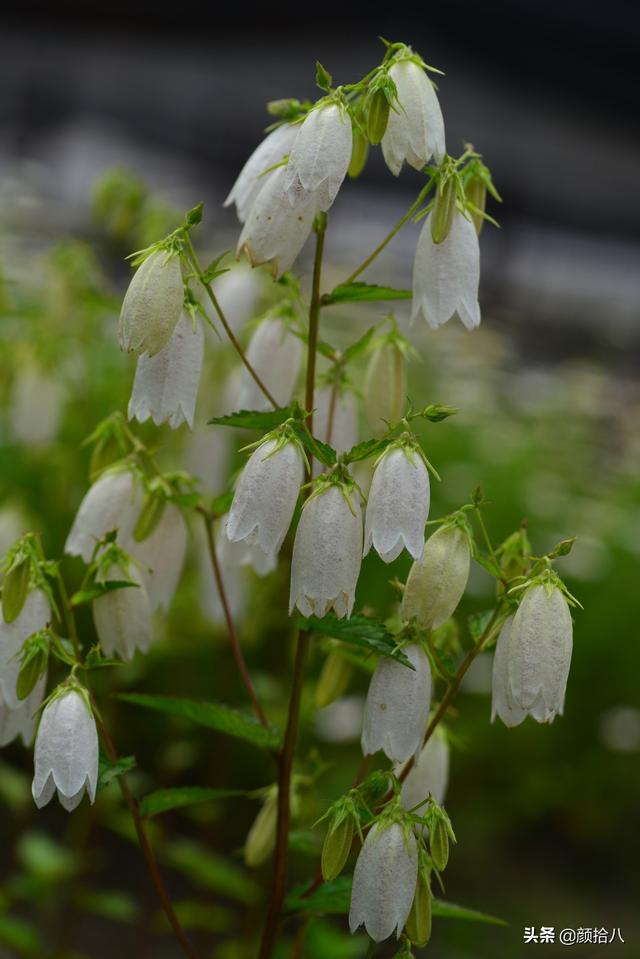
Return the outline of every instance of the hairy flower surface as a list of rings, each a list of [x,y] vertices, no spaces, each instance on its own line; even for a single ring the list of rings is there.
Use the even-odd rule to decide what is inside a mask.
[[[285,189],[290,202],[297,204],[300,186],[306,195],[313,196],[317,211],[327,211],[333,203],[347,173],[352,153],[352,128],[349,114],[336,104],[329,104],[311,110],[300,127],[291,151],[286,171]]]
[[[272,174],[272,168],[287,156],[298,134],[299,127],[284,123],[271,132],[257,147],[246,162],[223,205],[228,206],[235,202],[238,218],[242,223],[246,221],[252,206],[265,182]]]
[[[267,554],[278,554],[291,522],[304,475],[304,461],[299,445],[293,441],[282,442],[278,439],[268,439],[253,452],[238,480],[226,527],[227,536],[231,542],[244,542],[248,545],[257,545]]]
[[[454,215],[450,230],[446,238],[438,244],[434,243],[431,231],[431,213],[426,217],[417,244],[413,273],[413,303],[411,321],[420,316],[434,329],[442,325],[456,314],[467,329],[472,330],[480,325],[480,309],[478,301],[478,292],[480,272],[480,255],[478,237],[473,222],[458,210]]]
[[[278,277],[290,269],[309,236],[318,209],[315,194],[305,192],[298,182],[286,190],[286,168],[280,166],[266,179],[252,205],[239,238],[236,255],[244,253],[253,266],[271,263],[273,276]]]
[[[121,544],[125,543],[133,532],[142,504],[142,488],[130,470],[124,469],[114,469],[103,473],[90,488],[81,503],[73,523],[65,544],[65,553],[75,556],[81,556],[87,564],[91,559],[97,542],[103,539],[108,532],[118,530],[117,540]]]
[[[401,419],[406,404],[407,386],[406,361],[402,351],[395,342],[387,342],[379,347],[371,357],[367,370],[364,389],[364,405],[369,426],[376,435],[381,435],[387,431],[389,424],[394,425]]]
[[[179,256],[163,250],[156,250],[147,257],[138,268],[131,281],[123,301],[119,326],[119,340],[121,349],[138,354],[148,353],[152,357],[169,343],[181,314],[184,296],[183,281]]]
[[[539,723],[549,723],[558,715],[562,715],[572,652],[572,622],[568,604],[561,590],[554,586],[549,592],[546,586],[537,584],[527,589],[514,616],[508,620],[503,627],[496,647],[493,672],[492,720],[497,714],[507,726],[516,726],[529,714]]]
[[[279,405],[286,406],[290,401],[298,375],[303,348],[302,343],[299,338],[289,331],[287,324],[279,318],[267,318],[259,323],[254,331],[247,348],[246,354],[249,362]],[[271,405],[247,369],[242,367],[239,394],[237,404],[239,409],[256,410],[271,410]]]
[[[296,606],[304,616],[323,616],[332,608],[338,618],[351,615],[355,599],[355,590],[361,564],[362,542],[362,518],[360,504],[354,495],[348,500],[340,485],[329,484],[309,498],[303,508],[296,534],[293,550],[289,612]]]
[[[421,751],[419,757],[403,782],[400,797],[401,804],[407,810],[411,810],[424,800],[431,795],[439,806],[444,803],[449,777],[449,747],[445,735],[437,728]],[[424,807],[417,810],[419,816],[424,813]]]
[[[471,551],[467,534],[459,527],[445,526],[438,529],[427,541],[421,558],[412,565],[404,590],[401,609],[403,618],[407,622],[415,618],[424,629],[435,629],[442,625],[455,611],[465,590],[470,570]]]
[[[98,774],[98,740],[95,722],[84,696],[76,690],[71,688],[55,696],[44,709],[36,738],[34,759],[35,771],[31,792],[38,809],[50,802],[57,788],[60,803],[69,812],[78,807],[86,790],[92,804],[95,798]]]
[[[422,646],[411,644],[402,648],[414,669],[388,657],[381,657],[370,682],[365,707],[361,742],[364,755],[372,754],[381,749],[392,760],[405,761],[419,750],[425,732],[431,700],[431,674],[428,660]]]
[[[409,916],[416,888],[418,861],[416,839],[410,831],[406,831],[396,821],[389,824],[376,822],[367,835],[355,865],[349,919],[349,927],[353,934],[362,924],[373,942],[381,942],[394,933],[399,937]]]
[[[132,392],[128,407],[128,418],[137,420],[142,423],[151,418],[157,427],[166,421],[173,430],[185,422],[192,429],[204,352],[204,333],[201,322],[197,318],[195,328],[189,318],[183,314],[179,320],[168,344],[153,357],[145,353],[138,358]]]
[[[138,563],[141,568],[141,578],[145,586],[151,611],[158,609],[168,610],[177,587],[184,563],[188,538],[188,529],[181,510],[173,503],[167,502],[157,526],[150,535],[140,542],[132,538],[126,545],[126,550]]]
[[[422,67],[412,60],[401,60],[390,67],[389,74],[397,88],[398,102],[394,102],[389,112],[387,125],[381,144],[385,161],[391,172],[397,176],[400,172],[405,161],[420,171],[433,156],[439,165],[445,155],[445,137],[443,117],[434,87]]]
[[[422,556],[424,545],[424,531],[430,504],[430,491],[428,470],[423,459],[417,451],[399,447],[391,447],[381,457],[375,469],[369,493],[366,512],[364,546],[364,556],[368,553],[372,545],[383,561],[388,563],[394,560],[405,547],[416,560]]]
[[[49,600],[43,590],[35,589],[29,593],[17,618],[10,623],[4,622],[4,616],[0,614],[0,705],[4,705],[11,710],[22,709],[23,703],[17,696],[16,685],[21,666],[20,652],[25,639],[45,628],[52,618],[52,614]]]
[[[107,656],[117,655],[124,660],[131,660],[137,649],[147,653],[152,639],[149,599],[140,572],[131,564],[126,571],[115,563],[105,574],[104,581],[130,581],[139,585],[109,590],[93,601],[93,618],[100,645]]]

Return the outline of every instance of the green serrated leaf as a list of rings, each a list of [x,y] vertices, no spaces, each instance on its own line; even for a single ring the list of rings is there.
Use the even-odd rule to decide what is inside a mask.
[[[360,338],[348,347],[345,350],[342,355],[342,363],[348,363],[366,351],[376,330],[376,326],[370,328]]]
[[[336,463],[337,459],[336,451],[328,444],[323,442],[312,436],[306,428],[299,422],[292,423],[292,428],[296,436],[309,452],[324,465],[331,467]]]
[[[246,791],[235,789],[192,787],[161,788],[149,794],[142,799],[139,805],[141,815],[148,818],[175,809],[232,797],[247,796]]]
[[[334,290],[322,297],[322,304],[325,306],[337,303],[361,301],[369,301],[404,300],[412,298],[412,291],[404,290],[385,286],[369,284],[360,281],[336,286]]]
[[[391,436],[379,439],[370,439],[356,445],[346,454],[346,462],[358,462],[380,454],[395,440]]]
[[[214,418],[208,421],[208,425],[219,425],[268,431],[274,429],[293,416],[293,411],[291,407],[285,407],[274,410],[264,411],[239,411],[226,415]]]
[[[121,757],[114,763],[104,754],[100,752],[99,761],[97,791],[99,792],[118,778],[135,767],[136,761],[135,756],[129,756]]]
[[[147,694],[123,693],[117,698],[129,703],[189,720],[198,724],[252,743],[258,747],[274,750],[280,746],[280,733],[273,728],[267,729],[251,716],[237,711],[223,704]]]
[[[393,637],[381,621],[359,615],[353,615],[349,620],[337,619],[334,615],[330,614],[321,618],[315,617],[303,618],[299,619],[299,627],[304,630],[328,636],[348,644],[358,646],[366,649],[370,652],[387,656],[396,660],[409,668],[414,669],[407,657],[397,645]]]

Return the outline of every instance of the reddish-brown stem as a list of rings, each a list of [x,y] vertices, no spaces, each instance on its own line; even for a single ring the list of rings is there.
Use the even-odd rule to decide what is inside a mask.
[[[257,696],[242,650],[231,612],[214,541],[211,516],[203,508],[198,507],[203,517],[205,527],[207,543],[212,569],[224,615],[227,630],[234,658],[244,684],[252,703],[255,712],[259,720],[264,727],[269,729],[269,722]]]

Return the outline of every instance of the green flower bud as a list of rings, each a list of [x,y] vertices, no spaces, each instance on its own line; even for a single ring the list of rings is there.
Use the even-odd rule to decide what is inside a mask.
[[[325,837],[321,857],[321,866],[322,876],[325,881],[333,880],[340,874],[347,860],[352,844],[354,829],[354,821],[352,816],[348,814],[342,818],[337,817],[331,825]]]
[[[438,186],[433,212],[430,218],[431,234],[434,244],[440,244],[448,237],[456,210],[457,197],[456,192],[456,181],[454,177],[450,177]]]
[[[257,868],[264,864],[270,857],[275,846],[277,821],[277,806],[278,794],[277,787],[274,786],[269,792],[248,833],[244,848],[244,857],[246,865],[250,868]]]
[[[366,137],[362,135],[358,129],[354,127],[353,131],[352,152],[348,170],[349,177],[353,179],[357,178],[365,167],[368,155],[369,143]]]
[[[146,497],[134,530],[133,536],[136,542],[141,542],[148,538],[154,531],[158,525],[163,515],[166,504],[166,500],[164,496],[155,492],[149,492]]]
[[[483,180],[477,176],[472,176],[465,184],[465,195],[468,201],[480,211],[484,212],[486,203],[486,186]],[[469,210],[470,215],[476,229],[477,234],[479,235],[484,224],[484,218],[477,212],[473,210]]]
[[[319,677],[315,695],[315,703],[320,709],[327,706],[342,695],[348,687],[352,672],[351,664],[338,652],[334,650],[328,654]]]
[[[444,870],[448,862],[449,854],[449,837],[446,824],[443,819],[438,819],[434,825],[430,832],[429,841],[431,855],[434,865],[440,872]]]
[[[431,936],[432,922],[432,899],[429,880],[422,868],[418,875],[415,894],[411,910],[405,927],[405,931],[411,942],[420,947],[426,946]]]
[[[34,688],[39,679],[44,673],[47,667],[48,659],[48,649],[39,642],[33,649],[34,650],[25,655],[16,683],[16,690],[17,698],[22,701],[27,698]]]
[[[458,526],[441,526],[427,541],[422,559],[413,563],[407,580],[402,601],[402,615],[405,622],[415,618],[424,629],[435,629],[441,626],[455,611],[465,590],[470,568],[471,550],[467,533]]]
[[[12,623],[19,615],[24,605],[29,590],[31,570],[31,565],[29,559],[24,559],[9,570],[5,577],[2,593],[2,609],[4,620],[7,624]]]
[[[378,89],[370,99],[367,118],[367,133],[370,141],[374,146],[380,143],[386,131],[389,115],[389,102],[385,94],[382,89]]]
[[[113,434],[101,437],[98,441],[93,449],[90,461],[89,474],[93,482],[98,476],[102,472],[123,456],[124,451],[117,439]]]
[[[401,418],[406,404],[407,386],[406,357],[396,341],[390,340],[382,344],[372,355],[366,373],[364,391],[364,400],[367,419],[372,430],[377,435],[383,435],[388,428],[387,424],[395,425]]]

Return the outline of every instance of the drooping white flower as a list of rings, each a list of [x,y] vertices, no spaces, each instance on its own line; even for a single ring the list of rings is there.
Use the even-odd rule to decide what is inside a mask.
[[[335,104],[328,104],[311,110],[298,130],[298,134],[292,146],[286,171],[285,189],[290,202],[297,203],[300,186],[306,195],[314,195],[316,210],[326,211],[331,207],[346,175],[351,158],[353,138],[351,120],[347,111]]]
[[[392,340],[381,345],[373,354],[367,368],[364,390],[364,404],[368,422],[375,435],[380,435],[386,432],[389,424],[394,425],[401,419],[407,400],[407,384],[406,361],[403,350]]]
[[[233,267],[216,279],[215,284],[215,294],[229,325],[234,333],[238,333],[247,321],[254,315],[263,285],[263,277],[257,272],[251,269],[247,264],[242,263]]]
[[[478,301],[478,292],[480,272],[480,256],[478,238],[473,222],[457,209],[454,215],[450,230],[446,238],[438,244],[434,243],[431,233],[431,213],[426,217],[417,244],[413,273],[413,298],[411,322],[421,315],[434,330],[445,323],[456,313],[467,329],[472,330],[480,325],[480,309]]]
[[[422,647],[416,643],[403,647],[403,651],[415,669],[412,669],[389,657],[381,657],[370,682],[365,708],[361,741],[364,756],[382,749],[389,758],[396,761],[405,761],[419,749],[425,732],[431,700],[431,674],[428,660]]]
[[[290,439],[283,442],[281,438],[275,437],[265,441],[253,452],[238,480],[226,527],[227,536],[232,543],[244,542],[248,545],[257,545],[267,554],[277,554],[290,526],[304,475],[304,460],[299,444]]]
[[[37,712],[43,700],[47,678],[44,674],[37,682],[31,692],[20,704],[15,710],[0,702],[0,747],[4,747],[18,737],[21,737],[23,744],[28,747],[33,738]]]
[[[91,802],[94,803],[98,773],[98,739],[94,717],[83,694],[74,688],[69,688],[53,698],[44,709],[36,737],[34,760],[35,772],[32,787],[32,794],[37,807],[41,808],[49,802],[57,789],[60,803],[69,812],[78,807],[86,790]]]
[[[286,167],[279,167],[266,179],[250,209],[237,245],[236,255],[245,254],[252,266],[271,263],[273,276],[277,278],[290,269],[309,236],[318,209],[315,194],[305,192],[299,183],[286,191]]]
[[[131,563],[126,570],[117,564],[113,564],[101,578],[106,582],[113,581],[130,581],[139,585],[109,590],[93,601],[93,618],[100,645],[107,656],[117,655],[124,660],[131,660],[137,649],[147,653],[152,640],[151,613],[147,592],[140,572]]]
[[[514,616],[505,622],[499,638],[494,658],[492,720],[497,714],[508,727],[517,725],[529,714],[539,723],[552,722],[556,715],[562,715],[572,652],[572,620],[567,602],[560,588],[537,584],[527,589]]]
[[[235,202],[238,219],[244,223],[258,194],[265,182],[272,174],[271,168],[282,161],[289,153],[298,133],[299,127],[284,123],[271,132],[259,145],[250,156],[241,171],[224,203],[225,207]]]
[[[35,633],[45,628],[52,618],[51,608],[48,597],[41,589],[35,589],[29,593],[17,618],[10,623],[4,622],[4,616],[0,613],[0,705],[4,705],[11,710],[19,710],[24,702],[17,698],[16,685],[21,666],[20,651],[25,640]]]
[[[141,486],[129,469],[113,469],[103,473],[90,488],[81,503],[73,523],[65,544],[65,552],[70,555],[81,556],[87,564],[91,559],[95,546],[109,531],[118,530],[117,540],[121,545],[127,541],[133,532],[142,505],[143,495]]]
[[[394,933],[399,937],[405,925],[411,909],[416,887],[418,864],[417,846],[415,836],[396,822],[389,823],[376,822],[367,835],[355,865],[348,926],[353,934],[362,924],[372,940],[379,943]]]
[[[435,629],[442,625],[455,611],[465,590],[469,574],[471,556],[469,539],[465,531],[457,526],[442,526],[426,541],[422,557],[413,563],[404,590],[401,609],[404,621],[415,618],[424,629]]]
[[[189,318],[183,314],[179,320],[168,344],[152,357],[145,353],[138,358],[132,392],[128,408],[128,419],[137,419],[141,424],[151,417],[156,426],[168,421],[170,428],[175,429],[184,421],[192,429],[202,365],[204,348],[204,334],[201,322],[197,318],[195,328]]]
[[[226,527],[228,520],[228,516],[223,519],[221,533],[216,547],[221,563],[237,568],[243,567],[252,569],[258,576],[263,577],[271,573],[277,566],[278,558],[276,553],[267,553],[257,544],[250,544],[245,541],[231,542],[226,531]]]
[[[434,87],[424,70],[413,60],[401,60],[391,66],[389,73],[397,88],[398,102],[393,103],[389,112],[387,126],[381,144],[385,162],[392,173],[398,176],[405,160],[416,169],[421,170],[433,156],[439,165],[445,155],[445,137],[443,117]]]
[[[392,446],[382,456],[376,466],[369,492],[365,523],[364,556],[368,553],[372,545],[383,561],[388,563],[394,560],[405,547],[416,560],[422,556],[424,545],[424,531],[430,504],[430,491],[428,470],[422,457],[417,450],[404,447]]]
[[[407,810],[411,810],[424,800],[430,795],[441,806],[444,802],[448,783],[449,771],[449,748],[447,740],[438,727],[422,750],[416,762],[403,782],[400,797],[401,804]],[[423,814],[424,809],[417,810],[418,815]]]
[[[65,390],[61,381],[33,365],[18,369],[11,393],[9,412],[9,417],[13,435],[21,443],[29,447],[42,447],[48,445],[56,437],[62,415],[65,396]]]
[[[247,359],[279,405],[285,406],[289,403],[297,379],[303,348],[301,340],[290,331],[286,323],[280,318],[268,317],[259,323],[252,336],[246,351]],[[271,404],[244,365],[242,369],[238,402],[238,409],[257,410],[271,409]]]
[[[175,504],[167,502],[157,525],[151,534],[140,542],[131,537],[126,546],[126,550],[139,564],[142,578],[148,598],[149,606],[152,613],[157,609],[169,610],[183,567],[187,547],[188,531],[182,512]]]
[[[289,612],[296,606],[304,616],[323,616],[332,609],[338,618],[351,615],[355,599],[355,591],[361,563],[362,541],[362,519],[360,502],[345,492],[340,484],[328,483],[308,499],[302,511],[293,547]]]
[[[121,349],[138,354],[147,353],[152,357],[165,347],[171,338],[182,311],[184,295],[183,282],[179,256],[164,250],[156,250],[143,261],[133,276],[123,301],[119,325],[119,340]]]

